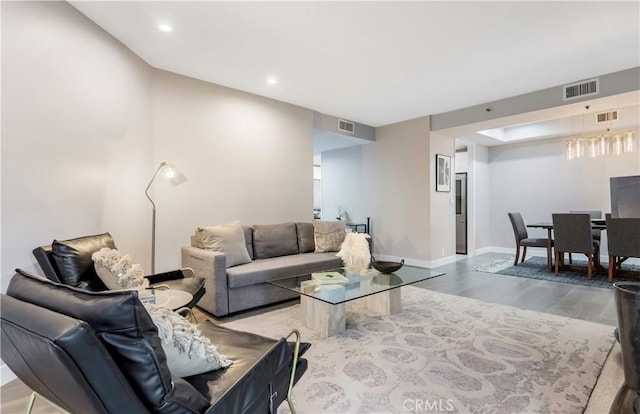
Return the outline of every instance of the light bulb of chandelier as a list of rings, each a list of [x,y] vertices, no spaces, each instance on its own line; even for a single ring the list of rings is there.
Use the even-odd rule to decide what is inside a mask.
[[[622,152],[626,153],[630,153],[635,151],[635,140],[632,131],[628,131],[623,135],[622,146]]]
[[[617,134],[611,137],[611,141],[610,152],[615,155],[620,155],[622,152],[622,138],[620,134]]]
[[[570,139],[571,140],[566,140],[565,145],[565,158],[568,160],[573,160],[575,157],[575,141]]]
[[[591,137],[588,139],[587,152],[588,157],[593,158],[597,157],[600,153],[599,142],[599,138],[597,137]]]
[[[586,144],[585,139],[583,138],[577,138],[575,142],[575,158],[581,158],[585,156]]]
[[[602,134],[598,139],[599,150],[599,154],[602,155],[606,155],[610,153],[609,142],[608,137],[604,134]]]

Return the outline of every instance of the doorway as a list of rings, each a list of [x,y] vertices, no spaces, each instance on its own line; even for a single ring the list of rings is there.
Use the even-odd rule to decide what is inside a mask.
[[[456,173],[455,188],[456,223],[456,254],[467,254],[468,249],[467,248],[467,173]]]

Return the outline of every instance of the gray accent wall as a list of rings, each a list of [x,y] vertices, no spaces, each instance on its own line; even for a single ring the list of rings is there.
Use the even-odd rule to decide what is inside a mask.
[[[436,131],[453,127],[471,124],[478,122],[496,119],[560,106],[628,92],[638,91],[640,87],[640,66],[621,71],[594,77],[600,78],[600,94],[589,96],[568,101],[563,101],[563,84],[554,87],[469,107],[438,114],[432,115],[431,130]],[[579,78],[566,84],[580,81]],[[492,109],[487,112],[487,108]]]
[[[375,128],[367,125],[355,122],[345,118],[340,118],[335,116],[329,115],[314,111],[314,129],[325,131],[370,141],[375,141]],[[338,128],[339,122],[340,119],[354,123],[354,134],[342,131]]]

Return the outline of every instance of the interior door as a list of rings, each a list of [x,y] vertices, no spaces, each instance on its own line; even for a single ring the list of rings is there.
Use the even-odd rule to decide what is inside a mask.
[[[467,173],[457,173],[456,176],[455,197],[456,209],[456,254],[467,254]]]

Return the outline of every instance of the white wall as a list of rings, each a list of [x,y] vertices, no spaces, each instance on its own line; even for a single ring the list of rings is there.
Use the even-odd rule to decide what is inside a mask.
[[[363,172],[362,146],[352,147],[322,152],[322,217],[326,220],[335,220],[337,206],[341,207],[348,215],[348,221],[352,223],[366,223],[366,217],[371,214],[371,206],[363,204]]]
[[[430,136],[428,173],[429,177],[430,201],[427,213],[430,214],[430,232],[431,244],[429,258],[432,262],[437,260],[444,261],[448,261],[448,258],[454,258],[456,253],[455,240],[456,236],[455,229],[455,176],[453,171],[451,171],[451,192],[436,192],[436,173],[435,160],[437,154],[449,156],[453,162],[455,155],[455,140],[451,138],[436,132],[431,132]],[[432,266],[439,264],[436,261]]]
[[[455,173],[464,173],[468,171],[468,154],[467,150],[463,151],[456,151],[455,154],[455,159],[454,163],[455,169]]]
[[[481,253],[485,250],[491,247],[491,205],[490,198],[491,190],[489,156],[489,148],[481,145],[474,145],[469,152],[473,151],[473,162],[470,166],[469,181],[470,190],[473,191],[473,205],[471,213],[474,215],[475,229],[475,247],[476,253]]]
[[[61,239],[108,231],[133,254],[138,253],[146,229],[130,225],[139,222],[146,209],[141,172],[149,169],[151,141],[149,117],[150,89],[150,68],[132,53],[65,2],[2,2],[2,9],[2,239],[2,274],[3,290],[15,267],[30,267],[35,261],[30,253],[35,246],[51,243],[54,237]]]
[[[16,267],[35,271],[32,248],[49,243],[55,238],[62,239],[110,231],[122,249],[137,257],[145,258],[143,248],[150,227],[139,220],[149,211],[142,192],[145,184],[140,172],[149,171],[151,142],[149,115],[150,93],[150,67],[65,2],[2,2],[2,210],[1,283],[3,293]],[[13,377],[2,363],[2,383]]]
[[[362,147],[364,182],[363,188],[365,204],[371,212],[374,252],[387,256],[410,259],[416,264],[422,264],[431,259],[430,216],[431,179],[430,170],[432,163],[430,153],[429,128],[429,116],[376,128],[376,143]]]
[[[262,224],[292,221],[310,221],[313,217],[313,114],[310,110],[251,94],[162,71],[154,71],[152,115],[154,144],[153,151],[154,165],[166,161],[176,166],[187,178],[186,183],[173,187],[159,179],[152,188],[157,207],[157,234],[156,271],[171,269],[180,263],[180,248],[189,244],[189,238],[197,226],[215,225],[237,219],[246,224]]]
[[[490,218],[490,239],[492,246],[514,249],[514,237],[512,228],[507,216],[508,211],[520,211],[526,223],[545,221],[550,222],[552,213],[574,210],[599,210],[610,213],[610,200],[609,177],[616,176],[638,175],[640,171],[640,153],[623,154],[619,156],[611,155],[594,158],[583,158],[569,161],[564,158],[564,138],[558,138],[503,146],[491,147],[489,151],[489,172],[491,209]],[[529,232],[531,237],[546,237],[546,231],[534,229]],[[603,247],[607,245],[604,239]]]

